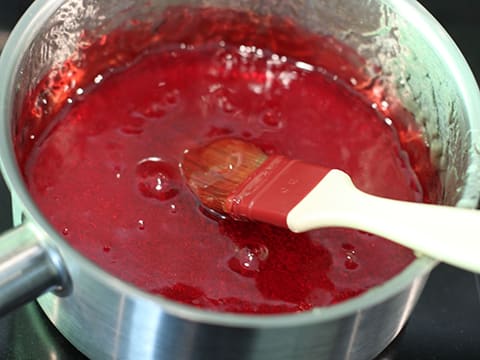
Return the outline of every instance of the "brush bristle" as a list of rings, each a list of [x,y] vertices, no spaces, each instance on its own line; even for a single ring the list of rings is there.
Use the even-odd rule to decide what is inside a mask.
[[[181,165],[183,173],[188,185],[197,196],[203,204],[209,208],[219,212],[226,213],[225,204],[228,197],[244,183],[257,168],[267,159],[267,155],[259,148],[253,144],[236,139],[222,139],[211,143],[203,147],[186,151]]]

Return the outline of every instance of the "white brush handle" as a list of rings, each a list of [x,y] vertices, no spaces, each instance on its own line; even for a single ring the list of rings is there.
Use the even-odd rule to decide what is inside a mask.
[[[480,211],[475,210],[394,200],[366,194],[355,187],[347,174],[339,170],[331,170],[317,186],[288,213],[287,222],[288,228],[294,232],[302,232],[315,229],[334,226],[351,228],[365,231],[391,240],[414,250],[419,253],[464,269],[480,273],[480,237],[478,233],[480,228]]]

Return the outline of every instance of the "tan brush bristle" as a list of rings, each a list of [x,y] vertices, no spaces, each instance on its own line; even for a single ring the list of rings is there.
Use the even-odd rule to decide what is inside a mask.
[[[190,150],[185,152],[183,161],[181,165],[183,173],[188,185],[204,205],[214,210],[221,212],[225,212],[225,203],[227,199],[268,157],[261,149],[254,145],[237,139],[221,139],[200,148]]]

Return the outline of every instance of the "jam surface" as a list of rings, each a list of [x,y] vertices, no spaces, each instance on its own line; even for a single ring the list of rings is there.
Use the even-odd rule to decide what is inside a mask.
[[[35,134],[35,143],[27,155],[19,160],[28,186],[39,207],[53,225],[74,248],[114,275],[143,289],[191,305],[220,311],[250,313],[276,313],[301,311],[336,303],[357,295],[397,274],[415,258],[410,250],[364,232],[334,228],[298,234],[264,224],[231,220],[204,208],[185,184],[179,167],[184,151],[224,137],[239,138],[253,143],[269,154],[278,154],[346,171],[360,189],[377,195],[412,201],[431,201],[425,193],[414,169],[422,169],[428,158],[417,154],[428,153],[419,133],[413,129],[400,133],[394,125],[396,121],[343,81],[333,72],[274,50],[274,37],[261,40],[262,47],[230,41],[228,36],[201,41],[210,25],[220,29],[229,22],[229,16],[216,16],[215,23],[206,21],[200,25],[195,42],[160,42],[125,65],[97,74],[89,86],[79,87],[50,120],[50,126]],[[419,152],[411,156],[401,147],[404,138],[421,140],[415,145]],[[177,18],[177,27],[182,29],[184,18]],[[93,57],[98,49],[94,45],[90,51]]]

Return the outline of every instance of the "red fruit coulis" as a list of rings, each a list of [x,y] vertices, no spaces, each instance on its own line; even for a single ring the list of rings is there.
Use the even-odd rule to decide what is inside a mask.
[[[26,101],[16,140],[19,162],[32,195],[45,216],[73,247],[107,271],[149,292],[195,306],[220,311],[247,313],[278,313],[302,311],[339,302],[357,295],[397,274],[415,258],[410,250],[364,232],[334,228],[298,234],[264,224],[234,221],[205,209],[186,186],[179,167],[184,151],[223,137],[239,138],[256,144],[268,154],[279,154],[347,171],[359,188],[377,195],[413,201],[435,201],[436,190],[422,179],[432,182],[436,175],[428,159],[428,150],[420,133],[413,126],[405,126],[407,112],[388,112],[393,102],[371,100],[371,88],[355,89],[362,72],[337,56],[339,48],[345,57],[348,52],[331,38],[311,34],[297,27],[290,21],[225,10],[176,8],[168,10],[159,26],[130,23],[128,29],[118,30],[92,43],[79,58],[67,61],[61,69],[52,71]]]

